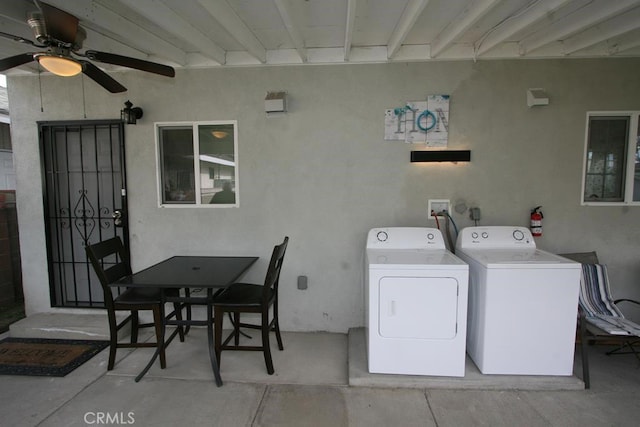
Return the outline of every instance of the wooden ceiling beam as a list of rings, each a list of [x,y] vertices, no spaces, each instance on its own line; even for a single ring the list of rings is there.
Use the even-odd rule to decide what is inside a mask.
[[[298,54],[303,63],[307,63],[307,54],[304,40],[298,28],[291,15],[290,6],[287,0],[273,0],[276,6],[284,24]]]
[[[126,5],[148,19],[153,23],[174,36],[179,38],[198,49],[203,55],[223,65],[226,61],[225,56],[225,51],[221,48],[212,40],[206,36],[174,11],[161,2],[150,0],[138,0],[127,3]]]
[[[348,61],[350,56],[354,30],[356,14],[357,0],[347,0],[347,9],[345,30],[344,53],[344,60]]]
[[[255,58],[261,63],[267,63],[267,54],[265,48],[253,33],[236,13],[226,0],[198,0],[198,3],[208,11],[212,18],[216,20],[232,37],[246,49],[249,54]]]
[[[563,18],[556,20],[550,25],[529,37],[520,41],[520,54],[525,55],[548,44],[558,41],[566,39],[590,27],[629,10],[640,5],[640,0],[617,0],[614,2],[596,2],[590,3]]]
[[[410,0],[406,6],[391,36],[387,45],[387,55],[389,59],[393,58],[396,54],[409,33],[413,27],[416,21],[430,0]]]
[[[135,23],[121,16],[96,2],[83,0],[47,0],[47,3],[76,16],[81,22],[81,26],[88,30],[93,29],[97,33],[102,33],[115,40],[147,55],[153,55],[168,59],[179,65],[185,65],[187,61],[185,52],[152,33],[143,29]],[[121,36],[134,33],[136,37]],[[115,51],[113,53],[122,54],[121,52]]]
[[[470,2],[458,16],[454,19],[439,33],[431,44],[431,57],[435,58],[454,43],[456,39],[463,35],[467,30],[489,12],[492,8],[498,4],[502,0],[478,0]]]
[[[563,49],[565,54],[569,55],[578,51],[612,38],[617,37],[640,28],[640,7],[636,9],[608,20],[590,28],[570,38],[563,40]]]
[[[506,41],[515,34],[541,21],[551,13],[564,6],[573,0],[547,0],[535,3],[527,6],[506,19],[486,33],[486,35],[474,44],[476,55],[480,56],[498,45]]]

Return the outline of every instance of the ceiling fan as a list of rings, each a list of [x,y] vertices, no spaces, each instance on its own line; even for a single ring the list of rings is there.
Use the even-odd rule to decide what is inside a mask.
[[[38,62],[43,68],[59,76],[74,76],[81,72],[112,93],[125,92],[126,88],[88,60],[126,67],[170,77],[175,77],[175,71],[172,67],[156,63],[110,53],[91,50],[80,52],[86,33],[79,25],[78,18],[70,14],[38,0],[33,0],[39,11],[31,12],[27,19],[27,23],[32,30],[36,41],[34,41],[0,31],[0,36],[40,48],[46,48],[46,51],[25,53],[6,58],[0,60],[0,72],[34,61]]]

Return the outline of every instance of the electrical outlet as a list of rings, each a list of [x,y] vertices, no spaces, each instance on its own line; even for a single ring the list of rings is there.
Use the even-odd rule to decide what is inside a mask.
[[[442,216],[441,212],[445,211],[450,213],[450,200],[446,199],[428,199],[428,210],[430,218],[431,216],[431,212],[435,212],[438,216]]]

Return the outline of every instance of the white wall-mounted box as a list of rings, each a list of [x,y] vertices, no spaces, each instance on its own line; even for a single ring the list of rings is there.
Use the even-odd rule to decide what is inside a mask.
[[[286,92],[282,91],[277,92],[268,92],[265,98],[265,110],[267,113],[280,112],[286,112]]]
[[[544,89],[536,88],[532,88],[527,90],[527,103],[528,107],[544,105],[549,105],[549,98],[547,94]]]

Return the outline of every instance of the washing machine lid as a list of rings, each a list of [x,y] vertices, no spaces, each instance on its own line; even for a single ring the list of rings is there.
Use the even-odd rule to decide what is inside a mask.
[[[434,269],[443,268],[464,269],[468,269],[468,265],[463,261],[450,252],[444,249],[431,250],[427,249],[367,249],[367,262],[370,269]]]
[[[580,264],[576,262],[560,256],[538,249],[466,249],[462,250],[458,249],[456,253],[460,254],[465,258],[475,261],[486,268],[581,268]]]

